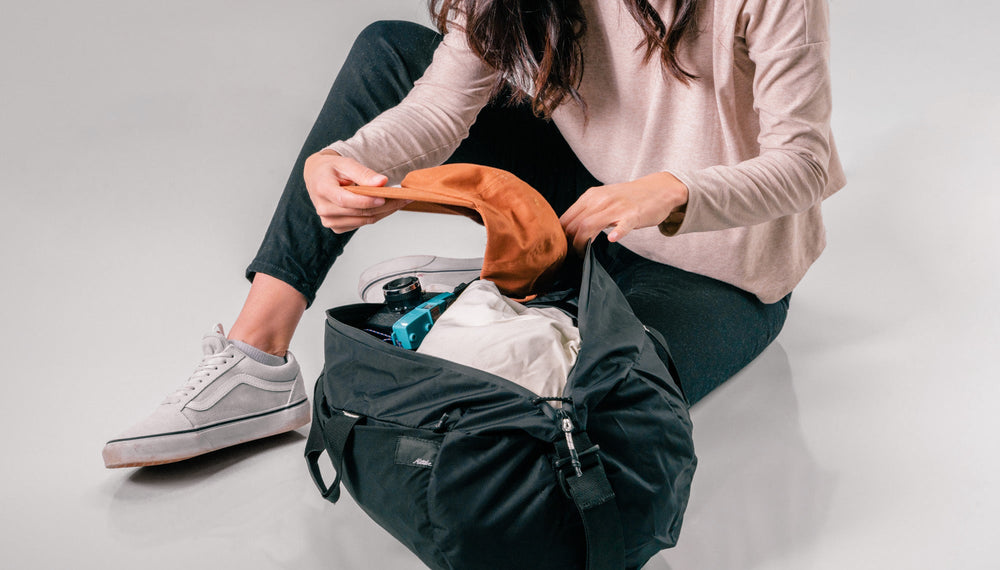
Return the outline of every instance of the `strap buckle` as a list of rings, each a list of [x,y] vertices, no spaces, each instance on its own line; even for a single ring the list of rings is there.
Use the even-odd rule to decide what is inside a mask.
[[[564,456],[556,459],[553,463],[561,489],[568,498],[573,499],[567,479],[574,477],[578,477],[572,456]],[[599,449],[599,445],[594,444],[586,450],[576,453],[579,461],[579,465],[584,475],[592,469],[596,468],[603,469],[603,465],[598,453]]]

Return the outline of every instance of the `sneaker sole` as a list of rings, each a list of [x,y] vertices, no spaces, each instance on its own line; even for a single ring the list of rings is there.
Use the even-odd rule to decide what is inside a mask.
[[[450,291],[459,285],[480,277],[483,258],[448,258],[426,255],[406,256],[388,260],[370,267],[360,275],[358,291],[359,295],[365,302],[383,302],[382,285],[401,276],[414,275],[421,279],[423,290],[430,292],[441,292]]]
[[[106,468],[141,467],[173,463],[232,446],[288,432],[309,424],[311,420],[311,407],[306,399],[287,407],[250,417],[227,421],[188,431],[109,441],[104,448],[102,454]]]

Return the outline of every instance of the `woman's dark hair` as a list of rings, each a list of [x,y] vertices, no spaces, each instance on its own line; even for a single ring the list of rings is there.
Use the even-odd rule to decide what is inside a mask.
[[[554,109],[568,98],[587,109],[578,91],[584,71],[582,40],[587,26],[583,8],[578,0],[430,0],[430,9],[440,33],[445,33],[448,24],[458,14],[465,23],[466,34],[470,48],[489,65],[500,72],[494,90],[494,95],[501,93],[509,83],[522,87],[524,78],[529,78],[534,86],[534,94],[517,89],[511,90],[511,99],[516,102],[530,99],[534,114],[549,118]],[[681,67],[676,56],[678,46],[685,35],[693,30],[698,0],[677,0],[675,13],[669,28],[647,0],[617,0],[623,3],[646,36],[635,49],[644,49],[644,61],[649,62],[658,50],[662,65],[669,74],[685,84],[698,78]]]

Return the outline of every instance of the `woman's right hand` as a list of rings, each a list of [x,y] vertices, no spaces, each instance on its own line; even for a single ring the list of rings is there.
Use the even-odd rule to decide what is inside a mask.
[[[323,225],[337,233],[344,233],[378,221],[397,211],[411,202],[407,200],[388,199],[360,195],[342,188],[348,185],[373,186],[384,186],[388,180],[386,176],[377,173],[354,160],[329,149],[325,149],[310,156],[306,161],[304,167],[304,179],[310,198]]]

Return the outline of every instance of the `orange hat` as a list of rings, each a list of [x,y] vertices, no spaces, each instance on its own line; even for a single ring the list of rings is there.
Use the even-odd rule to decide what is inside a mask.
[[[521,298],[542,292],[555,276],[567,253],[567,239],[555,212],[545,199],[533,188],[509,172],[491,167],[468,164],[450,164],[411,172],[404,178],[400,188],[388,187],[348,186],[349,191],[368,196],[414,200],[405,210],[465,215],[486,227],[487,240],[481,277],[494,282],[505,295]]]

